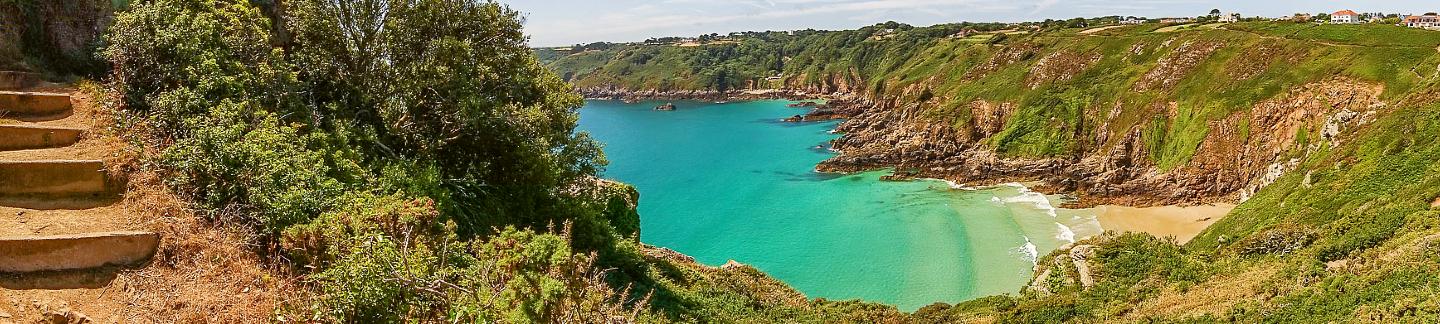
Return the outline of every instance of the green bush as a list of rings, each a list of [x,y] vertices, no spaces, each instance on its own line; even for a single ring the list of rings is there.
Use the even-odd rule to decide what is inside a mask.
[[[644,260],[639,257],[637,195],[633,187],[594,179],[604,160],[597,143],[574,130],[581,101],[565,83],[539,65],[525,43],[517,13],[493,2],[434,0],[405,2],[337,1],[287,2],[288,25],[277,27],[257,4],[243,0],[159,0],[139,3],[116,17],[104,55],[114,65],[113,80],[127,114],[144,118],[142,139],[156,152],[148,158],[164,171],[169,185],[224,223],[246,223],[262,234],[258,246],[279,246],[283,254],[314,289],[313,303],[289,305],[297,317],[320,322],[571,322],[583,319],[632,320],[646,309],[647,292],[627,290],[631,281],[644,281]],[[536,234],[557,224],[567,224],[559,234]],[[386,28],[342,18],[373,18]]]
[[[211,210],[251,215],[265,234],[275,234],[292,225],[303,223],[332,207],[334,198],[347,190],[347,186],[329,175],[334,171],[327,162],[327,155],[310,147],[323,146],[323,134],[302,135],[296,127],[284,125],[271,113],[254,109],[247,103],[232,103],[227,100],[209,109],[209,115],[187,118],[184,123],[191,134],[165,149],[160,159],[161,165],[172,171],[167,182]]]
[[[414,321],[477,322],[554,322],[635,320],[647,307],[649,294],[613,289],[595,263],[596,255],[571,252],[567,230],[556,234],[544,234],[507,228],[488,238],[470,243],[458,240],[451,227],[439,226],[435,219],[438,211],[426,200],[408,200],[390,197],[356,197],[340,212],[330,213],[309,224],[293,227],[285,235],[285,244],[292,255],[324,269],[311,277],[318,282],[319,298],[305,311],[291,315],[319,322],[368,323]]]
[[[1237,252],[1243,255],[1270,254],[1284,255],[1295,252],[1307,246],[1315,240],[1317,235],[1313,230],[1300,226],[1280,226],[1262,231],[1241,240],[1234,245]]]
[[[151,117],[151,128],[164,138],[185,137],[191,129],[181,124],[187,118],[201,115],[224,99],[253,102],[292,121],[305,121],[309,116],[294,110],[295,80],[280,51],[270,45],[270,21],[259,10],[243,0],[157,0],[144,3],[118,15],[105,38],[108,45],[102,53],[114,66],[112,77],[116,90],[123,95],[126,107]]]

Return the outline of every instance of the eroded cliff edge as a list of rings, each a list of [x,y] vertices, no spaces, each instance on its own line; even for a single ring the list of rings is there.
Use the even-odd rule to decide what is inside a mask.
[[[927,119],[920,104],[897,105],[894,101],[882,102],[845,121],[836,129],[844,135],[832,143],[839,155],[821,163],[816,170],[824,172],[854,172],[894,167],[917,177],[938,178],[973,185],[1032,180],[1044,182],[1046,191],[1077,194],[1081,205],[1110,204],[1145,206],[1244,200],[1294,166],[1309,151],[1319,149],[1323,143],[1338,145],[1344,132],[1369,122],[1386,104],[1378,98],[1384,87],[1345,79],[1336,79],[1308,84],[1244,110],[1207,123],[1209,129],[1189,162],[1165,171],[1157,166],[1145,142],[1144,126],[1114,127],[1122,112],[1118,105],[1102,115],[1095,128],[1073,130],[1086,144],[1071,155],[1039,158],[1008,156],[997,151],[986,142],[1005,129],[1017,109],[1014,103],[977,100],[967,105],[969,120]],[[1176,102],[1155,104],[1147,113],[1156,118],[1174,119],[1177,113]],[[1320,130],[1321,143],[1305,137],[1308,130]]]
[[[832,143],[837,156],[816,166],[821,172],[852,172],[893,168],[898,176],[940,178],[975,186],[1016,181],[1041,181],[1043,191],[1076,195],[1078,205],[1118,204],[1140,206],[1244,201],[1315,152],[1341,146],[1352,132],[1370,122],[1394,103],[1415,100],[1417,85],[1436,74],[1436,50],[1433,45],[1390,44],[1374,46],[1272,33],[1254,24],[1177,33],[1161,32],[1138,27],[1114,29],[1095,34],[1039,33],[981,45],[945,37],[854,40],[853,35],[877,32],[863,29],[830,35],[743,43],[733,51],[745,52],[775,42],[785,66],[733,84],[741,90],[717,91],[704,68],[676,69],[663,63],[716,55],[714,50],[642,46],[574,56],[615,55],[611,60],[586,68],[559,60],[570,80],[591,97],[634,99],[682,99],[829,98],[835,103],[820,112],[827,117],[849,117],[836,130],[844,135]],[[794,44],[820,43],[837,47],[793,51]],[[647,75],[657,71],[674,71],[674,77],[660,80]],[[743,53],[731,59],[748,61]]]

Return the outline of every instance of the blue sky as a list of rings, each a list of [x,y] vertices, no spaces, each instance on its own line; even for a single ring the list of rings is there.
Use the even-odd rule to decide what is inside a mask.
[[[758,0],[498,0],[523,13],[527,18],[526,31],[531,37],[532,46],[559,46],[598,41],[626,42],[664,36],[692,36],[707,33],[727,33],[732,31],[818,29],[849,29],[892,20],[920,26],[963,21],[995,21],[1008,22],[1116,15],[1128,15],[1154,17],[1203,15],[1213,8],[1239,12],[1247,16],[1277,16],[1297,12],[1314,13],[1350,9],[1360,12],[1417,13],[1440,10],[1440,0],[1345,1],[1317,0],[1242,0],[1212,1],[1180,0]]]

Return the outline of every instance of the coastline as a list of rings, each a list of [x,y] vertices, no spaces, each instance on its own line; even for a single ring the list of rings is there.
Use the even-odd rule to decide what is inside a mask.
[[[1158,237],[1174,236],[1178,244],[1185,244],[1213,224],[1227,215],[1237,205],[1224,203],[1187,206],[1129,207],[1125,206],[1105,205],[1089,208],[1094,212],[1101,227],[1104,231],[1127,232],[1139,232],[1148,233]]]
[[[814,103],[810,105],[790,106],[797,109],[797,114],[781,119],[790,123],[825,121],[851,118],[874,106],[873,102],[848,93],[820,94],[799,90],[773,89],[757,89],[730,91],[698,90],[675,90],[671,91],[649,90],[634,91],[611,87],[589,87],[575,89],[587,100],[614,100],[626,103],[633,103],[641,101],[660,101],[683,100],[722,103],[735,101],[772,100],[783,100]]]
[[[1158,237],[1174,236],[1179,244],[1184,244],[1227,214],[1235,205],[1231,194],[1198,194],[1182,190],[1173,190],[1186,195],[1159,195],[1117,190],[1105,190],[1103,194],[1082,194],[1074,200],[1056,206],[1073,210],[1083,210],[1096,215],[1096,221],[1104,231],[1149,233]],[[804,122],[855,118],[877,104],[867,99],[845,92],[823,94],[791,89],[746,90],[740,91],[687,90],[671,91],[644,90],[636,91],[610,87],[577,88],[586,99],[627,101],[657,100],[734,101],[780,99],[796,101],[824,100],[822,105],[805,108],[808,112],[785,119],[790,122]],[[1029,169],[1029,172],[997,172],[1001,177],[940,171],[930,168],[919,168],[906,172],[894,172],[882,179],[886,181],[902,181],[922,179],[933,179],[948,182],[952,188],[966,187],[970,189],[998,186],[1010,183],[1023,183],[1024,187],[1046,195],[1055,194],[1073,195],[1085,189],[1095,189],[1087,182],[1051,172],[1056,166],[1078,162],[1043,159],[1039,161],[1007,161],[999,164],[1038,165],[1046,166],[1037,169],[1012,166],[1005,169]],[[816,172],[842,174],[850,174],[888,168],[882,163],[859,163],[837,168],[827,160],[816,167]],[[993,163],[1006,160],[992,154],[978,160]],[[1078,167],[1094,165],[1079,160]],[[833,131],[845,133],[844,129],[838,128]]]

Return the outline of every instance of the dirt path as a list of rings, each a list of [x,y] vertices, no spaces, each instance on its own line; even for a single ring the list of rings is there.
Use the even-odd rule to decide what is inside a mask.
[[[1112,26],[1107,26],[1088,29],[1083,31],[1079,32],[1079,34],[1091,34],[1102,31],[1116,28],[1125,27],[1124,25],[1114,25]]]
[[[1269,35],[1258,33],[1252,31],[1229,28],[1228,25],[1219,27],[1224,30],[1247,33],[1263,39],[1282,40],[1292,40],[1309,42],[1309,43],[1329,46],[1344,47],[1369,47],[1406,48],[1423,48],[1423,46],[1389,45],[1364,45],[1337,43],[1326,41],[1311,39],[1300,39],[1282,36]],[[1300,33],[1297,30],[1296,32],[1291,34],[1291,35]],[[1440,47],[1437,47],[1437,51],[1440,51]]]
[[[133,323],[176,322],[269,322],[281,297],[295,290],[294,283],[266,269],[257,255],[245,247],[249,234],[207,224],[167,190],[156,173],[140,170],[135,151],[110,128],[113,119],[90,94],[69,86],[31,86],[19,90],[68,93],[70,108],[56,114],[27,115],[10,112],[3,97],[0,102],[0,136],[0,272],[0,288],[0,323],[60,322]],[[46,169],[41,166],[57,161],[89,161],[99,169]],[[97,187],[83,181],[62,181],[92,177],[88,172],[106,176]],[[80,131],[78,141],[56,140],[68,131]],[[148,238],[159,237],[157,244]]]

